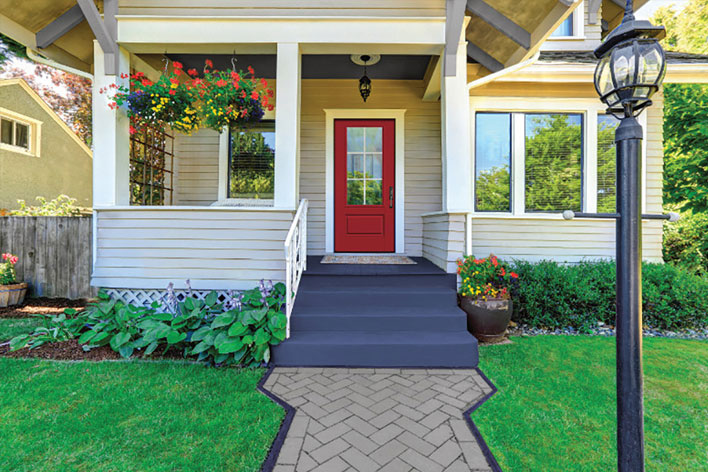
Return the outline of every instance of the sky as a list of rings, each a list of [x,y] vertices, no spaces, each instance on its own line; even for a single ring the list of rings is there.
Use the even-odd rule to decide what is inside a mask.
[[[643,19],[648,20],[654,13],[658,8],[675,5],[674,10],[679,11],[683,9],[689,2],[689,0],[650,0],[635,13],[635,17],[638,19]]]

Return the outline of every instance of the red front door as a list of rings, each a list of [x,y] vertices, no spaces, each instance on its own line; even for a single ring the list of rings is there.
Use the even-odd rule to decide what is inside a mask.
[[[334,248],[336,252],[395,252],[395,211],[394,207],[395,185],[395,143],[394,120],[335,120],[335,154],[334,158],[335,190],[335,241]]]

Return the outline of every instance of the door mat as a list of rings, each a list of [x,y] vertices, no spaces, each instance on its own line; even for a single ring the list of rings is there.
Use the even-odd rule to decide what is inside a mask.
[[[413,265],[417,263],[408,257],[400,255],[327,255],[322,258],[321,263],[324,264],[369,264],[392,265]]]

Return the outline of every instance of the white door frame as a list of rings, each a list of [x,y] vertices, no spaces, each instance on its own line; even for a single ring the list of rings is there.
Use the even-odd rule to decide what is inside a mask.
[[[405,109],[324,109],[326,117],[325,153],[325,253],[334,253],[334,119],[394,119],[395,125],[395,253],[405,253],[405,240],[404,227],[405,217],[404,186],[405,182],[404,149],[404,121]]]

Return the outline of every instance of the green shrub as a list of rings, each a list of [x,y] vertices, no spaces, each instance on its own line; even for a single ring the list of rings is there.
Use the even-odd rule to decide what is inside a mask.
[[[39,203],[37,206],[28,206],[24,200],[18,200],[21,209],[11,211],[9,215],[16,216],[80,216],[82,209],[76,206],[77,200],[66,195],[60,195],[56,198],[48,201],[43,197],[40,196],[36,198]]]
[[[25,347],[36,347],[46,342],[61,341],[78,337],[78,341],[87,350],[107,345],[127,359],[138,350],[147,357],[160,348],[164,354],[170,348],[182,351],[183,356],[216,365],[257,365],[270,360],[270,347],[285,340],[287,320],[281,309],[284,303],[285,287],[282,283],[269,286],[262,282],[259,288],[243,292],[236,298],[219,302],[216,292],[211,292],[204,301],[189,296],[181,303],[169,302],[163,307],[156,303],[149,307],[128,305],[100,293],[98,301],[90,305],[86,311],[69,318],[63,315],[54,319],[48,329],[53,329],[62,336],[53,339],[47,338],[45,332],[38,328],[33,334],[18,336],[11,341],[11,349],[16,350]]]
[[[699,275],[708,276],[708,236],[708,215],[701,213],[682,212],[680,221],[674,223],[664,222],[664,234],[663,255],[666,262],[688,270]]]
[[[600,322],[615,325],[616,293],[615,265],[613,261],[595,261],[569,265],[548,261],[536,263],[516,261],[513,268],[519,275],[519,281],[513,291],[514,309],[514,321],[537,327],[553,328],[572,327],[586,332]],[[655,264],[643,263],[643,319],[646,326],[670,330],[703,327],[708,325],[708,281],[679,268],[666,264]]]
[[[34,316],[42,319],[43,326],[35,328],[34,333],[20,335],[14,338],[10,342],[10,346],[11,350],[16,350],[23,347],[36,348],[45,344],[69,340],[75,338],[81,330],[83,324],[81,320],[73,318],[77,311],[73,309],[66,309],[64,313],[57,315],[43,315],[39,314]]]

